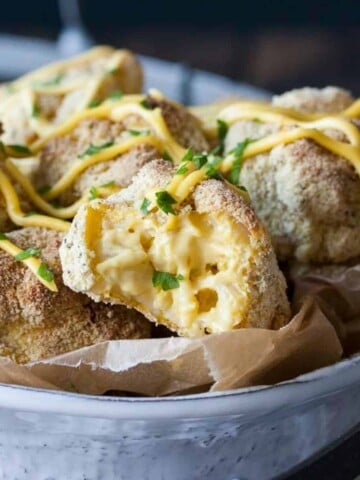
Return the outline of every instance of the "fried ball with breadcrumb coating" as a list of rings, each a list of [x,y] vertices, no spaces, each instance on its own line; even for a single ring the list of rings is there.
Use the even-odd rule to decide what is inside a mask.
[[[121,121],[115,121],[108,119],[89,118],[84,120],[67,135],[54,137],[46,143],[40,154],[40,161],[38,172],[35,176],[35,182],[38,188],[54,184],[86,150],[91,145],[105,145],[109,142],[119,142],[128,138],[135,133],[149,131],[149,125],[140,117],[134,114]],[[72,186],[62,195],[61,200],[66,203],[71,203],[80,197],[87,189],[112,182],[121,187],[127,187],[135,173],[147,162],[159,157],[159,153],[156,148],[145,143],[145,142],[110,160],[99,163],[90,167],[80,174]],[[185,148],[191,148],[195,151],[200,152],[208,149],[208,144],[196,119],[182,106],[169,101],[163,97],[159,99],[147,96],[148,108],[154,108],[159,107],[170,131],[177,142]]]
[[[73,115],[91,105],[97,105],[113,94],[120,93],[129,94],[141,92],[142,84],[142,69],[136,57],[130,52],[126,50],[117,50],[110,47],[103,46],[92,49],[80,55],[67,60],[49,65],[29,73],[0,88],[0,118],[3,123],[4,129],[1,139],[4,143],[30,145],[44,134],[48,133],[49,129],[61,124]]]
[[[60,250],[64,281],[71,289],[87,294],[96,301],[127,305],[137,309],[153,322],[164,325],[180,335],[191,337],[245,327],[278,328],[288,321],[289,309],[284,278],[279,270],[269,236],[251,207],[237,191],[225,181],[214,179],[205,179],[195,186],[183,203],[179,204],[177,214],[168,216],[162,209],[155,206],[146,212],[152,194],[163,191],[172,178],[175,170],[169,162],[155,160],[142,168],[128,188],[104,201],[94,201],[79,210],[68,233],[65,237]]]
[[[255,210],[270,231],[278,257],[282,260],[295,259],[301,262],[326,263],[339,263],[360,255],[360,179],[351,163],[308,139],[301,139],[289,144],[276,146],[270,152],[258,155],[245,161],[240,175],[240,181],[249,191]],[[273,104],[277,106],[296,109],[304,113],[339,112],[348,107],[355,100],[347,91],[333,87],[328,87],[323,89],[307,88],[295,90],[273,98]],[[230,151],[239,142],[247,138],[258,139],[280,130],[280,125],[273,123],[260,123],[255,120],[241,120],[231,126],[226,137],[226,150]],[[337,140],[347,141],[341,131],[329,130],[324,133]]]
[[[0,355],[7,356],[20,363],[40,360],[108,340],[149,338],[150,334],[150,323],[139,313],[122,306],[112,306],[94,302],[84,295],[74,292],[63,284],[58,250],[62,239],[62,234],[53,230],[31,227],[9,233],[8,238],[21,248],[41,248],[41,258],[53,272],[58,289],[57,294],[48,290],[25,265],[0,249],[0,274],[1,278],[0,301]]]

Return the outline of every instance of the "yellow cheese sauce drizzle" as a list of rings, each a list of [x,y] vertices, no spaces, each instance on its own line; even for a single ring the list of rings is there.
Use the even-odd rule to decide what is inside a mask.
[[[278,145],[292,143],[300,139],[311,139],[333,153],[350,160],[360,177],[360,134],[358,129],[347,117],[360,115],[360,99],[347,109],[339,114],[326,115],[322,114],[307,114],[290,109],[282,108],[259,102],[240,102],[226,107],[218,114],[218,118],[230,125],[240,120],[255,119],[265,122],[283,125],[294,125],[298,127],[294,129],[272,134],[251,143],[246,147],[242,159],[244,160],[270,150]],[[168,186],[166,190],[178,203],[182,202],[195,187],[199,183],[206,178],[206,170],[204,167],[194,172],[190,169],[185,175],[175,176]],[[341,131],[348,139],[350,143],[334,140],[319,130],[331,129]],[[234,154],[228,154],[217,168],[225,174],[231,170],[235,158]],[[219,110],[217,106],[212,110],[208,109],[203,112],[208,122],[210,114]],[[246,192],[238,191],[246,200],[248,197]],[[197,111],[193,109],[195,114],[202,107],[198,107]]]
[[[360,134],[358,128],[347,118],[350,114],[355,116],[360,114],[360,102],[356,101],[353,105],[339,114],[327,115],[313,114],[315,115],[304,114],[291,110],[268,105],[245,102],[238,103],[226,108],[218,116],[230,126],[239,120],[252,119],[283,125],[294,125],[296,128],[275,133],[253,142],[246,147],[243,156],[244,160],[259,154],[267,152],[276,146],[288,144],[300,139],[310,139],[335,154],[349,160],[360,176]],[[348,139],[350,143],[335,140],[319,130],[331,129],[341,131]],[[228,154],[220,166],[220,171],[227,172],[231,169],[234,159],[234,154]]]
[[[58,290],[54,280],[50,281],[46,280],[38,274],[39,269],[42,263],[41,259],[35,257],[31,257],[23,260],[22,261],[33,273],[45,287],[54,292],[57,292]],[[9,254],[14,257],[25,252],[8,239],[0,238],[0,248]]]
[[[28,74],[13,82],[7,84],[0,92],[0,111],[5,113],[14,107],[18,109],[18,104],[22,104],[25,111],[29,129],[40,138],[54,129],[54,124],[58,121],[56,117],[57,113],[52,113],[54,118],[44,118],[43,112],[38,103],[39,95],[58,97],[60,103],[58,107],[61,110],[64,97],[75,92],[77,97],[72,97],[71,103],[66,103],[65,110],[70,108],[66,116],[72,115],[87,108],[93,100],[103,100],[106,90],[106,83],[112,75],[122,71],[132,54],[126,50],[115,50],[109,47],[97,47],[82,55],[65,61],[52,64]],[[94,62],[98,62],[97,68],[93,68]],[[34,138],[28,141],[30,145],[36,139]],[[102,92],[102,86],[105,86],[104,94]]]
[[[106,148],[95,154],[91,155],[86,158],[80,158],[74,162],[74,163],[70,168],[52,187],[43,197],[49,200],[54,199],[71,186],[75,182],[79,175],[93,165],[114,159],[116,156],[121,155],[127,152],[131,149],[139,145],[145,145],[143,144],[151,145],[159,149],[160,146],[157,138],[153,136],[138,136],[124,141],[118,144]]]
[[[0,190],[5,200],[7,213],[12,221],[17,225],[25,227],[30,226],[37,226],[56,230],[66,232],[70,226],[70,223],[62,220],[39,214],[31,214],[29,217],[21,208],[19,198],[7,175],[0,169]]]

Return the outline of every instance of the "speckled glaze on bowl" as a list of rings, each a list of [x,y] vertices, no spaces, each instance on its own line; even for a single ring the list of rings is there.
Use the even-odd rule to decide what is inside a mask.
[[[336,442],[350,431],[356,429],[360,421],[360,356],[276,386],[238,390],[230,392],[155,399],[100,397],[34,389],[0,384],[0,480],[201,480],[264,480],[276,478],[285,474]],[[195,104],[214,100],[222,96],[237,95],[266,98],[267,92],[214,75],[188,69],[180,64],[171,64],[153,59],[144,59],[148,87],[156,86],[175,99]]]

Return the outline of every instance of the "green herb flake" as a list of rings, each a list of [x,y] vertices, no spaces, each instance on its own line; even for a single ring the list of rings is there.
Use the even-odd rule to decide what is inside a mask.
[[[245,192],[249,192],[248,191],[245,186],[241,185],[240,186],[239,184],[238,189],[243,191]]]
[[[240,174],[243,163],[243,158],[244,152],[246,148],[250,143],[254,142],[254,140],[250,138],[246,138],[243,142],[238,143],[235,148],[230,151],[229,153],[234,155],[234,160],[231,169],[229,177],[229,181],[234,184],[238,186]]]
[[[122,98],[123,97],[123,93],[119,88],[118,90],[114,90],[108,97],[107,99],[110,100],[117,100]]]
[[[89,191],[89,200],[94,200],[98,198],[98,193],[96,188],[95,187],[91,187]]]
[[[7,145],[8,148],[19,154],[26,156],[26,155],[31,156],[32,154],[31,150],[26,146],[24,145],[14,144],[10,144],[12,145]]]
[[[10,83],[8,83],[4,85],[4,87],[6,91],[8,94],[12,94],[15,93],[15,89],[14,86]]]
[[[6,234],[0,232],[0,241],[8,240],[8,238]]]
[[[180,284],[180,281],[184,280],[184,276],[180,274],[176,276],[168,272],[154,271],[152,278],[152,283],[154,287],[159,287],[165,291],[173,289],[179,288]]]
[[[95,100],[91,100],[88,105],[88,108],[94,108],[98,107],[101,103],[101,101],[99,100],[93,99]]]
[[[34,101],[32,108],[32,117],[37,118],[40,116],[40,109],[37,103],[35,102]]]
[[[108,182],[101,185],[100,184],[100,188],[107,188],[114,187],[116,185],[115,181],[110,181]]]
[[[37,257],[41,254],[41,250],[37,248],[28,248],[24,250],[16,255],[15,255],[14,259],[18,261],[22,261],[32,257]]]
[[[3,161],[7,156],[7,155],[5,147],[2,141],[0,141],[0,157]]]
[[[145,98],[139,102],[142,107],[146,109],[151,110],[152,108],[147,99]]]
[[[224,121],[220,119],[217,119],[218,138],[219,140],[220,145],[220,149],[219,153],[222,153],[224,149],[224,145],[226,134],[227,136],[228,128],[229,128],[227,123]]]
[[[42,261],[37,271],[37,274],[44,280],[48,282],[52,282],[54,279],[54,274],[47,265],[43,262]]]
[[[194,153],[192,149],[190,147],[186,152],[181,161],[181,163],[186,162],[188,162],[192,160],[194,155]]]
[[[210,149],[209,155],[218,155],[222,153],[222,146],[220,145],[215,146],[211,151]]]
[[[223,178],[214,165],[210,164],[206,164],[206,173],[207,177],[219,180]]]
[[[126,130],[133,136],[147,136],[151,134],[151,131],[148,129],[141,130],[131,129]]]
[[[176,200],[166,191],[160,191],[155,193],[156,199],[157,204],[162,211],[167,214],[169,213],[174,214],[175,214],[175,212],[172,206],[172,205],[176,204]]]
[[[109,75],[114,75],[119,71],[119,67],[113,67],[109,69],[108,72]]]
[[[194,154],[192,158],[192,162],[193,162],[197,170],[201,168],[206,164],[208,159],[206,154],[205,153],[201,153],[199,154]]]
[[[41,187],[36,191],[41,195],[44,195],[48,193],[51,189],[52,187],[49,185],[45,185]]]
[[[114,141],[110,141],[103,144],[98,145],[94,145],[91,143],[89,147],[85,150],[86,151],[77,157],[79,158],[83,158],[86,156],[94,155],[102,150],[110,147],[114,145]]]
[[[140,207],[140,211],[144,214],[148,214],[148,209],[151,203],[150,200],[149,200],[145,197],[142,202]]]
[[[180,165],[180,166],[175,173],[175,175],[183,175],[188,172],[188,168],[187,168],[186,164],[182,164],[184,165]]]
[[[34,87],[50,87],[59,85],[64,75],[60,73],[54,77],[50,79],[43,81],[35,81],[33,84]]]
[[[23,215],[24,217],[28,217],[36,215],[38,215],[38,212],[34,211],[30,211],[28,212]]]
[[[259,123],[263,123],[261,119],[257,117],[256,117],[251,120],[254,122]]]
[[[163,153],[162,157],[163,159],[172,163],[174,163],[173,159],[168,152],[168,151],[165,150]]]

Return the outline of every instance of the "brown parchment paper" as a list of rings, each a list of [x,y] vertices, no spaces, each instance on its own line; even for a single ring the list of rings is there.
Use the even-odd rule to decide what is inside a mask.
[[[58,389],[94,394],[102,394],[109,391],[127,392],[145,395],[166,395],[208,390],[216,391],[241,387],[275,383],[338,361],[342,355],[342,349],[336,330],[313,299],[307,298],[289,324],[277,331],[262,329],[244,329],[192,339],[174,337],[157,339],[112,341],[85,348],[53,358],[22,366],[17,365],[8,359],[0,358],[0,381],[4,382],[36,387]]]
[[[296,309],[300,306],[305,296],[311,295],[315,298],[318,304],[326,316],[332,323],[337,331],[346,355],[352,354],[360,351],[360,263],[355,263],[352,265],[334,265],[314,267],[295,264],[291,267],[289,276],[294,283],[294,293],[293,302]]]

